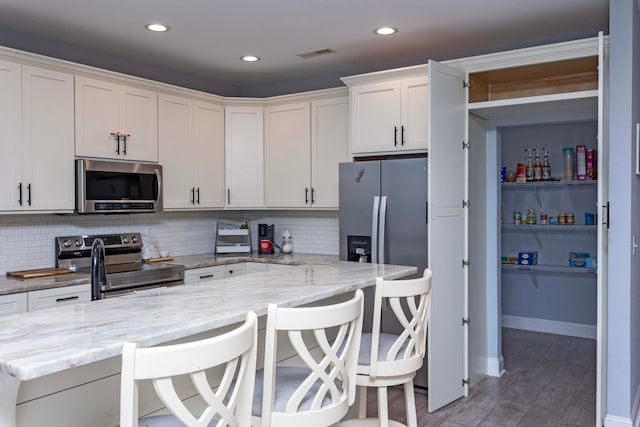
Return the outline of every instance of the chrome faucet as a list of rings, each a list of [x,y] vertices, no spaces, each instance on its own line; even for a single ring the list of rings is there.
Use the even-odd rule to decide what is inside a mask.
[[[91,301],[101,299],[101,289],[102,285],[106,285],[106,277],[105,254],[104,243],[102,239],[97,238],[93,241],[91,253],[91,290],[92,294]]]

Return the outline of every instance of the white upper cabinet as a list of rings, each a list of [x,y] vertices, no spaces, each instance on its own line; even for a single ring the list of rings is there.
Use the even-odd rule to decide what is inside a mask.
[[[378,153],[415,152],[425,152],[428,148],[427,122],[428,118],[427,75],[414,77],[360,84],[350,87],[351,111],[351,150],[354,155],[361,155]]]
[[[76,156],[158,162],[158,100],[156,92],[124,85],[78,76],[76,80],[75,100],[76,104]]]
[[[339,199],[338,164],[349,160],[348,151],[348,97],[340,97],[266,107],[265,112],[265,206],[273,208],[337,208]]]
[[[163,168],[163,203],[165,209],[171,210],[219,208],[224,206],[224,108],[220,105],[160,93],[159,98],[159,158]]]
[[[0,124],[3,130],[3,155],[0,162],[0,211],[35,211],[72,212],[75,205],[74,190],[73,75],[0,60],[0,86],[3,95],[0,100]]]
[[[226,199],[225,206],[229,208],[259,208],[264,207],[263,140],[263,107],[249,106],[227,106],[225,110],[225,165]]]
[[[310,102],[305,102],[265,107],[265,207],[302,207],[311,206],[311,149]]]
[[[349,101],[347,96],[335,98],[311,101],[311,140],[312,206],[319,208],[339,208],[339,163],[349,161]]]

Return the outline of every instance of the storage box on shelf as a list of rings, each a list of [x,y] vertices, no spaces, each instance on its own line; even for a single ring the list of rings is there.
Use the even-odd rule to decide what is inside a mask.
[[[228,254],[248,254],[252,252],[251,243],[251,237],[249,223],[248,219],[218,219],[217,223],[215,248],[217,254],[221,255]]]

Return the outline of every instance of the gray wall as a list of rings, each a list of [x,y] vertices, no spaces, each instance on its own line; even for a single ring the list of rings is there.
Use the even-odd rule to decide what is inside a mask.
[[[640,255],[633,256],[631,250],[632,236],[640,237],[640,223],[638,216],[640,209],[640,178],[634,174],[635,164],[635,123],[640,122],[640,16],[638,4],[633,0],[610,0],[610,7],[609,143],[610,149],[609,199],[612,213],[609,232],[608,322],[608,415],[631,418],[633,405],[640,383]]]

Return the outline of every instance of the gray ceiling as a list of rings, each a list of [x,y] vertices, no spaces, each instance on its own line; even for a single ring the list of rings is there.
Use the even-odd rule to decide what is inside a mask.
[[[594,36],[601,30],[608,34],[608,0],[158,0],[0,0],[0,44],[112,70],[228,96],[265,96],[340,86],[339,76],[423,63],[430,59],[442,60],[527,46]],[[387,38],[375,35],[373,29],[382,25],[397,27],[400,32]],[[166,33],[151,33],[143,25],[156,21],[169,25],[172,29]],[[298,54],[329,48],[335,52],[303,60]],[[248,52],[263,58],[258,63],[243,63],[239,58]]]

